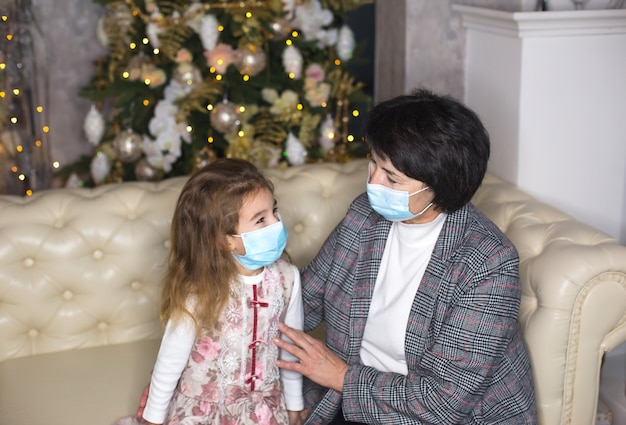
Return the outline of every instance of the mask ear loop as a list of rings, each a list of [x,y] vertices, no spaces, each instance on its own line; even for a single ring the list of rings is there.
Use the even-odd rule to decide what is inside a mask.
[[[415,192],[408,195],[409,197],[419,193],[423,192],[429,188],[430,186],[429,187],[428,185],[424,187]]]
[[[415,217],[419,217],[420,216],[433,205],[433,202],[430,202],[424,209],[415,215]]]
[[[429,204],[414,216],[414,218],[416,218],[424,214],[433,204],[433,202],[430,202]],[[409,194],[409,197],[422,192],[428,189],[430,186],[427,185],[419,190],[411,194]],[[410,212],[410,207],[409,210]]]

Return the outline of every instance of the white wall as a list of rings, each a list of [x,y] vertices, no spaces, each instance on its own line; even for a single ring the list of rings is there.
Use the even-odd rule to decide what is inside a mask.
[[[626,186],[626,121],[623,117],[626,106],[626,53],[626,20],[626,11],[578,11],[510,13],[459,7],[468,28],[465,75],[465,101],[481,115],[491,135],[493,153],[488,170],[552,205],[624,242],[624,229],[626,225]]]

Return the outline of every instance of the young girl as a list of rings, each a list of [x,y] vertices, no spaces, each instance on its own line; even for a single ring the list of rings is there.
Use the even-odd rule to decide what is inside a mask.
[[[178,200],[172,223],[169,264],[162,292],[161,317],[166,326],[151,380],[142,424],[246,424],[291,425],[300,423],[300,412],[303,408],[301,375],[288,371],[279,371],[275,363],[280,351],[272,341],[278,334],[278,323],[282,321],[301,330],[303,321],[300,281],[298,268],[281,258],[286,244],[287,233],[277,210],[272,183],[251,164],[243,160],[220,159],[204,167],[191,177],[183,188]],[[287,358],[290,354],[281,351],[280,358]]]

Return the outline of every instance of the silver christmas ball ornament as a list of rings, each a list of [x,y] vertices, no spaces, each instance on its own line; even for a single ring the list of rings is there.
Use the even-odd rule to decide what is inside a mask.
[[[229,133],[237,129],[240,124],[240,115],[237,106],[227,101],[223,101],[215,105],[211,113],[210,120],[211,126],[216,130],[222,133]]]
[[[283,40],[287,38],[291,32],[292,28],[289,20],[284,18],[279,18],[271,23],[270,26],[273,32],[272,37],[279,40]]]
[[[145,158],[141,158],[135,165],[135,176],[137,180],[142,181],[157,181],[163,179],[163,171],[158,169],[153,168],[150,164]]]
[[[173,74],[173,78],[183,86],[188,87],[192,87],[201,81],[202,81],[202,76],[200,70],[194,65],[190,63],[180,63],[176,68]]]
[[[117,158],[118,159],[123,162],[128,163],[136,161],[142,154],[143,141],[141,136],[130,129],[122,132],[113,140],[112,145],[114,151]]]
[[[241,74],[253,76],[261,72],[266,67],[266,54],[261,48],[252,44],[248,44],[238,50],[239,57],[238,68]]]

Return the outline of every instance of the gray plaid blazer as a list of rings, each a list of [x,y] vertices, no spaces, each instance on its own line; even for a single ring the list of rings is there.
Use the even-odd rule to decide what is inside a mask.
[[[361,194],[351,205],[345,217],[330,235],[314,260],[302,270],[305,328],[309,331],[324,321],[326,332],[326,345],[349,364],[342,393],[305,382],[306,405],[314,407],[306,424],[324,424],[332,420],[341,406],[346,420],[371,424],[533,424],[537,421],[531,366],[517,319],[521,294],[518,271],[519,258],[516,249],[501,231],[471,204],[448,216],[433,251],[432,256],[416,294],[406,294],[414,299],[408,323],[389,323],[390,328],[400,326],[406,328],[405,349],[408,375],[381,372],[361,364],[359,352],[375,282],[391,223],[372,210],[366,194]]]

